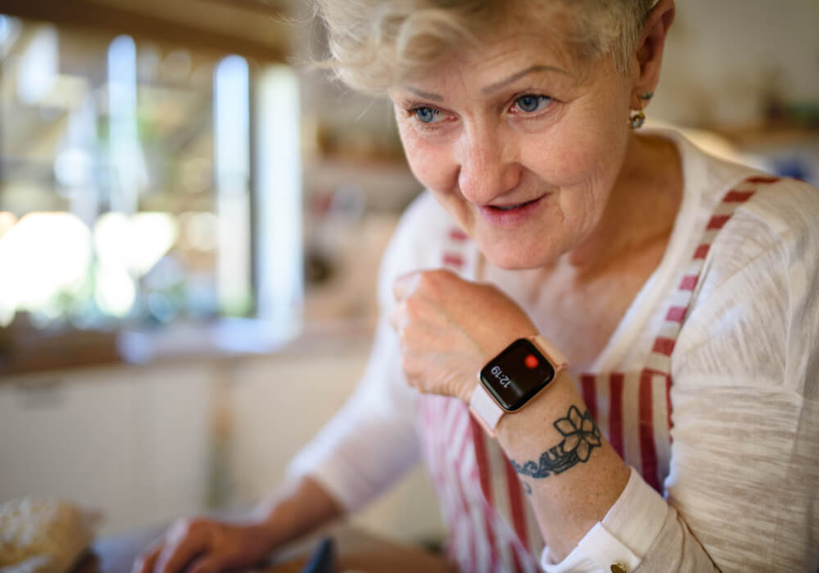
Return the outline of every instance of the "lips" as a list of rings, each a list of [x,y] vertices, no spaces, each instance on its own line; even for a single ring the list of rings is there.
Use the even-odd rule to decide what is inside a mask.
[[[516,209],[524,207],[539,200],[540,198],[534,200],[521,203],[513,205],[504,206],[490,205],[488,207],[495,210],[504,211],[512,211]]]
[[[546,194],[536,199],[520,203],[507,205],[484,205],[477,207],[485,220],[494,225],[512,226],[522,224],[535,215],[536,211],[540,208],[548,194]]]

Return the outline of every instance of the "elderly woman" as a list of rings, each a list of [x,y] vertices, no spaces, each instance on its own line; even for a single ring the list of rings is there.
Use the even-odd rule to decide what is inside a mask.
[[[247,565],[277,546],[373,499],[422,456],[431,470],[450,533],[448,556],[461,571],[815,571],[819,562],[819,210],[819,191],[804,183],[774,178],[707,156],[675,132],[638,132],[659,79],[664,43],[675,14],[674,0],[486,0],[322,0],[320,9],[329,29],[334,65],[340,77],[354,88],[391,97],[410,168],[428,190],[407,211],[387,252],[380,277],[382,317],[367,373],[352,400],[292,465],[290,485],[243,525],[201,520],[183,522],[135,565],[138,571],[209,573]]]

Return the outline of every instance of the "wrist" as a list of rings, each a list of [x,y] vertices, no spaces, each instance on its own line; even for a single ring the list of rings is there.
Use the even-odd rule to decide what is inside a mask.
[[[585,411],[585,404],[570,375],[565,369],[557,374],[555,379],[550,385],[548,391],[540,393],[529,402],[526,407],[511,415],[506,415],[501,418],[496,429],[498,440],[504,450],[511,454],[522,455],[527,453],[538,453],[536,445],[532,452],[525,451],[532,444],[529,434],[532,428],[537,428],[539,437],[550,442],[560,439],[560,433],[554,426],[554,421],[566,414],[571,406],[575,405],[581,410]]]
[[[510,344],[480,370],[477,383],[474,387],[468,402],[473,413],[491,437],[495,437],[495,427],[508,415],[515,415],[529,405],[540,393],[548,393],[547,389],[554,383],[559,375],[567,369],[566,357],[547,339],[536,334],[527,338],[519,338]]]
[[[261,552],[268,553],[287,542],[289,537],[287,532],[291,529],[289,525],[283,522],[283,516],[278,504],[273,507],[258,508],[253,514],[244,524],[254,547],[258,547]]]
[[[260,504],[253,513],[252,525],[271,550],[320,528],[343,514],[343,509],[317,481],[308,475],[304,475],[286,483],[273,497]]]

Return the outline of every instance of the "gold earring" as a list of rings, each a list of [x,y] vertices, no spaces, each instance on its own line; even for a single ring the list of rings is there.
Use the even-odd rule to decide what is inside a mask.
[[[645,114],[642,110],[638,110],[638,111],[630,116],[630,123],[632,129],[638,129],[642,127],[644,123],[646,118]]]
[[[654,94],[653,92],[647,92],[640,94],[640,98],[645,101],[651,100],[653,98]]]

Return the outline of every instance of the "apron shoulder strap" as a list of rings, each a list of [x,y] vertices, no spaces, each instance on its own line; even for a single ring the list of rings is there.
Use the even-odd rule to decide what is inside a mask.
[[[724,196],[712,214],[703,232],[699,243],[689,264],[672,297],[672,301],[669,305],[661,331],[655,340],[645,370],[651,372],[670,376],[671,368],[670,358],[680,331],[690,309],[694,293],[700,283],[702,272],[711,247],[719,233],[733,215],[736,209],[751,198],[760,186],[773,184],[780,180],[776,177],[757,175],[745,179],[730,189]]]

